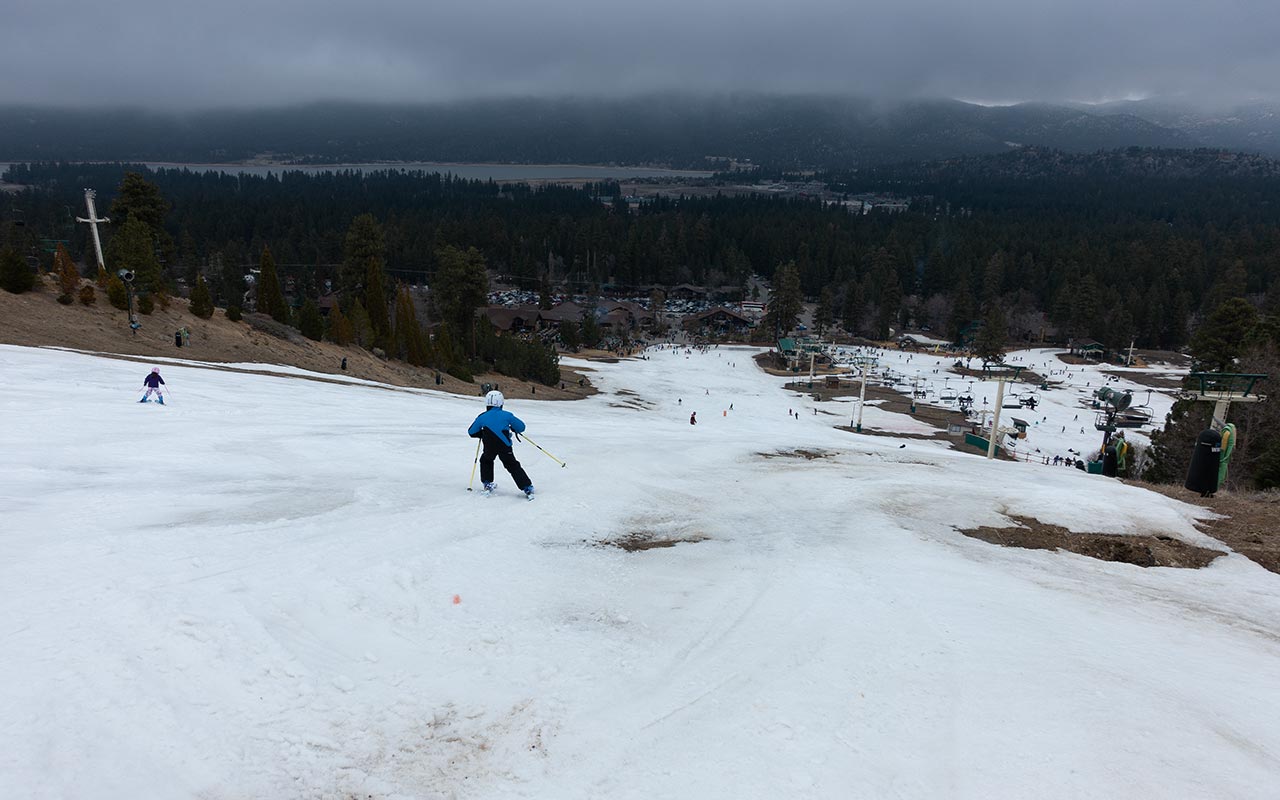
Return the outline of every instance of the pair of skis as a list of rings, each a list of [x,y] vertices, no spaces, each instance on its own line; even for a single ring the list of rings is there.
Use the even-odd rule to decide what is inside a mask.
[[[482,488],[479,493],[480,496],[487,498],[492,497],[496,491],[495,489],[484,489]],[[530,502],[535,499],[535,493],[524,493],[525,499]],[[468,491],[470,491],[469,487]]]

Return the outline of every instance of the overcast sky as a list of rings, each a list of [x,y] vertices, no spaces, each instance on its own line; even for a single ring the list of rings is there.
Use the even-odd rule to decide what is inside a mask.
[[[183,0],[8,0],[0,14],[0,101],[60,105],[123,103],[169,108],[290,104],[325,99],[416,101],[480,96],[586,94],[619,95],[660,89],[793,91],[963,98],[982,102],[1100,100],[1157,95],[1184,95],[1228,99],[1280,96],[1280,3],[1275,0],[754,0],[545,0],[538,2],[507,0],[211,0],[200,4]]]

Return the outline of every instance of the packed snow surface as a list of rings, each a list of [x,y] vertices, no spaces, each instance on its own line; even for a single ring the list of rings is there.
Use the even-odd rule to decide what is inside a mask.
[[[537,444],[568,464],[563,469],[527,441],[516,448],[539,493],[528,504],[500,468],[496,497],[467,492],[476,444],[464,434],[481,400],[166,364],[167,406],[136,403],[149,363],[0,346],[0,796],[32,798],[868,798],[1119,797],[1275,798],[1280,780],[1280,578],[1233,553],[1200,570],[1146,569],[1055,552],[1006,549],[960,535],[956,527],[1009,524],[1006,515],[1026,515],[1081,531],[1157,533],[1220,548],[1191,524],[1200,509],[1079,470],[986,460],[929,442],[837,431],[851,405],[831,416],[756,368],[747,349],[651,351],[648,359],[589,364],[602,394],[580,402],[509,401]],[[603,543],[622,540],[680,542],[632,553]]]

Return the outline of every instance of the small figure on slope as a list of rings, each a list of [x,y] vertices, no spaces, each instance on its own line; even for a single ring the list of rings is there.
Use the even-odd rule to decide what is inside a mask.
[[[157,403],[164,405],[163,391],[160,387],[165,384],[158,367],[154,367],[151,371],[144,379],[144,386],[147,387],[144,395],[139,402],[143,403],[147,402],[153,392],[157,394]]]
[[[486,410],[473,421],[468,432],[470,437],[482,439],[483,453],[480,459],[480,470],[484,494],[490,494],[494,489],[494,459],[500,459],[504,467],[511,475],[516,484],[531,501],[535,495],[533,485],[513,453],[511,435],[525,431],[525,423],[503,408],[504,398],[501,392],[494,390],[485,395]]]

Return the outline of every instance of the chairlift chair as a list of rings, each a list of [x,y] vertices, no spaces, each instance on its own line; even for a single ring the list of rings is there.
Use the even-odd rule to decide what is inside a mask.
[[[1133,407],[1116,415],[1115,422],[1115,426],[1119,428],[1139,428],[1152,423],[1153,413],[1151,409],[1144,406]]]

